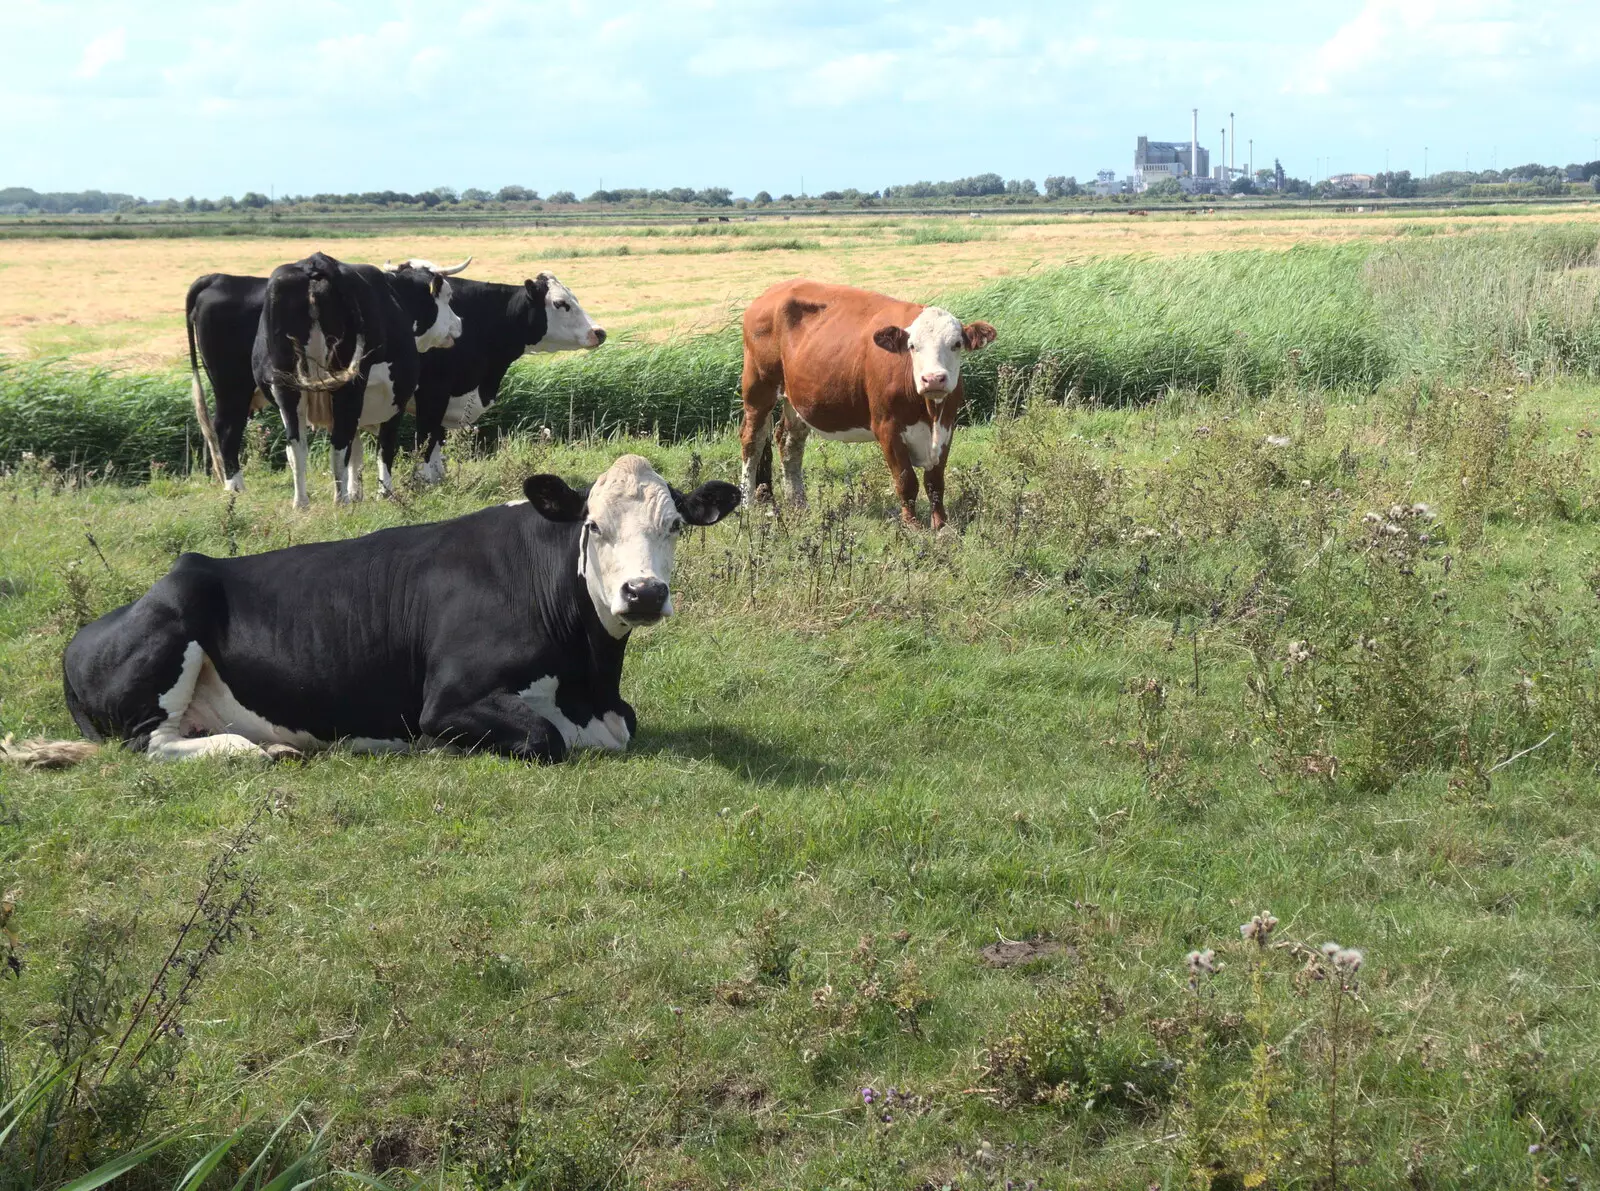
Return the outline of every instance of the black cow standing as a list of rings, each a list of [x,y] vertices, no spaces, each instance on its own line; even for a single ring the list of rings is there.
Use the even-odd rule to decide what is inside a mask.
[[[557,352],[597,347],[606,340],[606,331],[595,323],[568,289],[547,272],[516,286],[455,278],[470,262],[470,258],[453,268],[440,268],[417,258],[384,271],[421,270],[452,278],[451,308],[462,320],[462,331],[450,353],[423,353],[414,405],[423,463],[419,473],[426,483],[443,479],[445,470],[442,446],[446,430],[473,424],[495,400],[509,366],[525,352]],[[216,406],[214,460],[220,455],[218,477],[230,491],[243,491],[238,452],[249,415],[269,403],[257,389],[249,357],[265,302],[267,279],[211,273],[194,281],[186,302],[196,415],[204,434],[210,422],[200,377],[202,363],[211,380]]]
[[[542,273],[519,286],[462,279],[453,282],[452,307],[463,319],[463,334],[450,354],[433,353],[423,358],[415,406],[418,442],[423,461],[420,476],[429,483],[444,479],[443,441],[447,430],[472,425],[496,399],[509,366],[526,352],[555,352],[597,348],[606,340],[606,332],[583,309],[571,292],[551,274]]]
[[[671,487],[639,456],[621,456],[585,493],[548,474],[529,478],[524,499],[445,522],[392,528],[360,537],[223,560],[187,553],[143,597],[92,622],[75,635],[62,658],[66,707],[90,742],[118,741],[158,759],[307,751],[338,744],[360,751],[395,751],[440,744],[540,761],[561,760],[572,747],[623,750],[637,729],[636,715],[619,690],[629,632],[673,613],[669,578],[681,529],[713,524],[738,507],[739,490],[714,480],[685,495]],[[71,764],[94,749],[80,742],[7,742],[0,759],[37,764]]]
[[[252,370],[257,390],[272,397],[284,422],[295,488],[294,507],[307,507],[306,422],[330,424],[332,468],[337,502],[360,498],[360,425],[379,425],[380,482],[387,492],[392,486],[392,468],[398,445],[398,419],[412,399],[418,378],[420,353],[452,346],[463,325],[450,308],[450,282],[435,272],[410,268],[387,272],[370,265],[350,265],[318,252],[302,261],[280,266],[268,277],[262,317],[252,351]]]
[[[291,335],[269,333],[264,326],[270,279],[224,274],[206,274],[191,284],[186,303],[195,413],[218,476],[232,492],[244,489],[238,453],[251,412],[277,401],[275,382],[309,398],[295,403],[302,445],[306,423],[332,428],[334,406],[357,410],[359,425],[380,432],[380,482],[388,492],[398,440],[398,416],[393,396],[397,382],[409,398],[415,386],[417,355],[451,345],[462,329],[459,317],[451,310],[448,277],[466,267],[440,269],[420,260],[380,272],[369,266],[349,266],[319,253],[280,270],[284,290],[278,306],[297,325]],[[360,497],[360,444],[353,434],[347,446],[349,476],[336,476],[336,491],[348,484],[349,495]],[[358,325],[355,334],[363,336],[362,361],[353,362],[354,342],[343,323],[376,320],[377,336]],[[320,303],[330,307],[316,319],[309,318],[311,268],[319,269]],[[215,422],[208,411],[199,370],[202,362],[211,381],[216,405]],[[296,459],[291,431],[290,463],[300,471],[296,504],[305,504],[304,469]],[[347,376],[362,383],[335,402],[329,398]],[[332,334],[322,323],[329,320],[342,328]]]
[[[213,469],[228,491],[243,492],[240,451],[250,414],[269,403],[256,388],[250,356],[265,305],[267,278],[214,273],[196,278],[186,296],[186,323],[192,374],[192,393],[197,421],[209,450]],[[215,398],[215,419],[208,410],[199,370],[203,360]]]

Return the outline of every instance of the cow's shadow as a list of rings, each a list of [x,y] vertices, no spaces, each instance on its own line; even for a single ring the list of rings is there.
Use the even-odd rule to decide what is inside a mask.
[[[731,773],[758,784],[791,787],[818,785],[845,780],[849,775],[845,767],[786,750],[778,744],[752,736],[740,728],[726,725],[710,724],[704,726],[644,730],[629,744],[629,752],[641,755],[670,755],[692,759],[713,761]]]

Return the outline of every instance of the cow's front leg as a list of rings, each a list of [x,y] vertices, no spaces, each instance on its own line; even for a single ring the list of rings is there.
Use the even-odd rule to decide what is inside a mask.
[[[359,428],[350,444],[346,474],[347,478],[347,488],[351,500],[358,501],[364,499],[363,473],[363,440]]]
[[[637,733],[637,716],[633,707],[619,697],[613,707],[606,711],[602,718],[602,723],[617,741],[616,751],[623,751]]]
[[[619,698],[604,709],[597,706],[587,711],[574,744],[614,752],[625,751],[637,729],[637,717],[630,705]]]
[[[744,502],[749,503],[755,496],[759,488],[765,485],[770,496],[770,461],[772,414],[779,396],[779,378],[761,376],[747,353],[741,384],[743,419],[741,430],[741,490]]]
[[[498,693],[458,706],[431,707],[424,711],[420,726],[423,733],[442,744],[453,745],[467,752],[488,751],[532,762],[553,763],[563,760],[567,753],[567,746],[559,730],[547,719],[533,711],[523,699],[508,693]]]
[[[399,445],[400,413],[381,425],[378,432],[379,458],[378,472],[381,495],[385,498],[391,497],[394,491],[393,482],[393,468]]]
[[[309,507],[307,479],[307,456],[305,424],[301,417],[299,390],[291,386],[273,385],[273,393],[286,433],[286,454],[294,489],[292,507],[302,509]]]
[[[358,498],[349,484],[349,471],[353,445],[359,433],[359,423],[365,395],[366,378],[358,376],[332,396],[331,458],[336,502],[342,504]]]
[[[915,511],[918,489],[916,470],[897,426],[892,421],[886,420],[874,426],[874,433],[879,443],[901,501],[901,518],[903,523],[909,526],[919,526]]]
[[[930,527],[935,531],[942,529],[946,523],[946,513],[944,505],[945,465],[942,461],[924,468],[923,479],[924,485],[930,504]]]

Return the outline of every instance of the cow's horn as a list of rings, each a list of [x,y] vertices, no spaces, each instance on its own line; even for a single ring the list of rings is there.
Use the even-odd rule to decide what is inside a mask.
[[[448,268],[439,268],[434,271],[439,275],[449,277],[460,273],[465,270],[474,258],[470,255],[456,266]]]

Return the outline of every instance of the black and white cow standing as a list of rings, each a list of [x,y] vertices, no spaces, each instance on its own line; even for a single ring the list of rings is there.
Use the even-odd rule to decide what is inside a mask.
[[[322,253],[279,267],[269,276],[261,322],[252,352],[252,368],[258,390],[271,395],[284,422],[294,486],[293,506],[307,508],[306,421],[320,422],[319,395],[326,394],[336,501],[360,498],[360,425],[380,426],[380,482],[386,491],[392,490],[392,466],[398,443],[398,419],[412,399],[418,378],[420,354],[435,348],[451,348],[463,325],[452,311],[450,281],[432,270],[406,267],[389,273],[372,266],[345,264]]]
[[[254,556],[220,559],[185,553],[145,596],[92,622],[75,634],[63,657],[64,692],[73,719],[89,742],[115,741],[163,760],[235,753],[274,755],[340,744],[361,751],[396,751],[439,744],[539,761],[558,761],[572,748],[624,749],[638,724],[619,687],[628,634],[673,613],[670,580],[678,534],[687,526],[713,525],[739,505],[739,488],[714,480],[685,495],[674,489],[640,456],[620,457],[587,491],[575,491],[555,475],[533,475],[524,485],[525,499],[444,522],[387,529],[354,539],[298,546]],[[34,764],[71,763],[91,750],[80,742],[8,743],[2,759]]]
[[[188,291],[185,306],[192,374],[192,394],[196,418],[210,453],[214,471],[229,491],[240,492],[244,488],[239,456],[244,432],[252,413],[271,404],[256,382],[252,354],[266,300],[268,278],[216,273],[198,277]],[[406,263],[409,273],[450,278],[466,268],[472,257],[451,268],[441,268],[421,259]],[[418,278],[388,266],[384,267],[399,295],[409,296]],[[331,427],[330,405],[322,394],[310,403],[313,424]],[[386,462],[380,454],[380,483],[389,491],[387,472],[392,470],[394,452],[398,444],[398,423],[390,433],[391,445]],[[202,364],[211,382],[216,410],[214,421],[208,408],[200,374]],[[362,428],[381,432],[382,423],[363,423]],[[431,309],[423,302],[418,309],[427,317]],[[419,344],[427,328],[418,326]],[[437,299],[430,314],[437,319]]]
[[[500,386],[511,364],[526,352],[556,352],[598,348],[606,340],[606,332],[584,310],[570,290],[549,273],[542,273],[518,286],[460,278],[452,282],[452,307],[463,319],[463,332],[452,351],[423,357],[415,404],[418,442],[423,461],[419,474],[426,483],[444,479],[443,443],[446,430],[472,425],[498,397]]]

